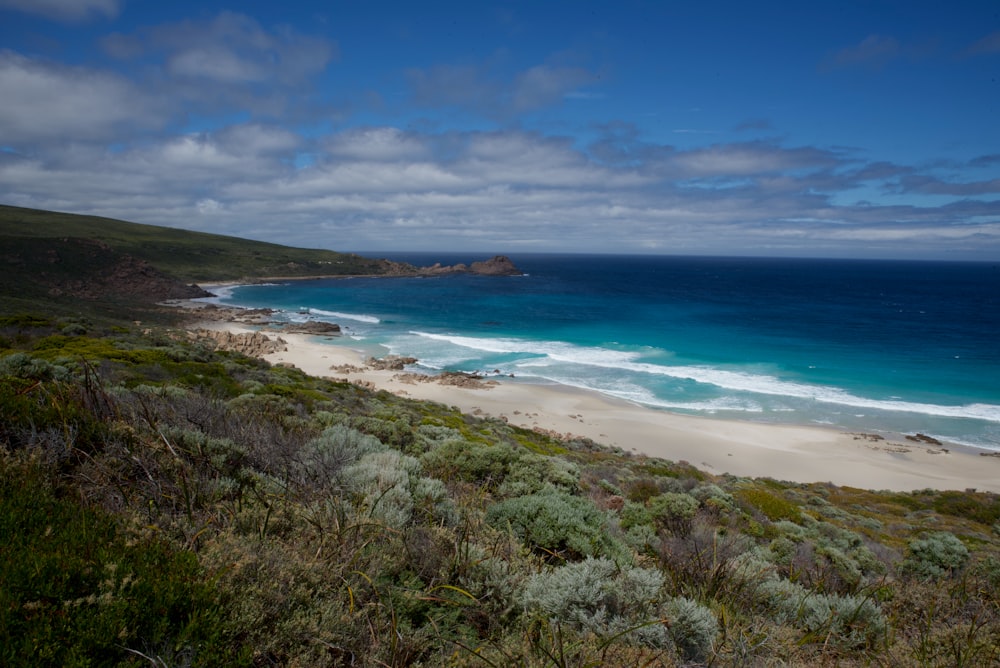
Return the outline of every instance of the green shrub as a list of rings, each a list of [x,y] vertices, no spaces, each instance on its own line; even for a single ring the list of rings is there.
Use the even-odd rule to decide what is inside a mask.
[[[933,508],[940,513],[962,518],[974,520],[988,526],[1000,521],[1000,498],[993,494],[953,491],[942,491],[933,498]]]
[[[693,519],[699,507],[699,501],[688,494],[669,492],[651,498],[648,503],[650,514],[659,525],[675,535],[685,536],[690,533]]]
[[[573,492],[579,488],[580,473],[579,468],[573,463],[558,457],[551,457],[528,452],[521,453],[509,464],[507,473],[502,484],[497,489],[497,495],[504,497],[514,497],[538,492],[547,487]]]
[[[93,386],[84,386],[56,380],[34,380],[0,375],[0,442],[13,449],[26,448],[41,448],[50,461],[62,461],[75,450],[90,454],[101,451],[114,435],[113,421],[115,408],[109,397]]]
[[[442,481],[434,478],[419,477],[412,484],[411,495],[413,499],[413,505],[414,515],[428,523],[452,526],[458,521],[459,513],[453,500],[449,497],[447,489]]]
[[[850,649],[873,645],[887,632],[888,625],[884,615],[879,607],[871,598],[851,595],[842,596],[816,593],[788,580],[774,578],[764,582],[758,591],[758,595],[768,611],[781,623],[790,623],[803,630],[811,640]]]
[[[526,582],[521,600],[525,610],[540,612],[552,621],[605,637],[627,631],[636,642],[654,647],[663,647],[667,641],[667,635],[660,620],[659,593],[665,583],[662,574],[655,570],[630,567],[619,568],[612,560],[587,558],[583,561],[563,566],[534,575]]]
[[[691,490],[689,494],[707,507],[713,507],[722,510],[731,510],[736,507],[736,501],[733,496],[716,485],[709,483],[705,483]]]
[[[71,375],[68,369],[60,365],[53,364],[46,360],[21,352],[16,352],[0,358],[0,376],[11,376],[22,379],[41,380],[68,380]]]
[[[627,530],[643,525],[652,526],[654,520],[653,515],[647,507],[643,504],[626,501],[619,513],[619,523],[622,529]]]
[[[416,438],[422,445],[425,450],[429,450],[432,447],[451,440],[461,440],[461,432],[450,427],[431,424],[421,424],[416,429]]]
[[[648,479],[641,479],[632,483],[629,487],[627,494],[627,500],[637,503],[644,503],[661,492],[660,488],[655,481]]]
[[[958,538],[949,532],[942,531],[929,534],[922,538],[910,541],[909,546],[909,554],[901,565],[901,570],[925,578],[937,578],[960,571],[965,565],[969,558],[969,551]]]
[[[486,515],[487,522],[493,526],[502,529],[509,527],[522,542],[541,553],[572,560],[590,556],[618,557],[624,553],[624,548],[607,534],[607,517],[588,500],[554,490],[506,500],[489,508]]]
[[[383,443],[397,449],[407,451],[416,439],[412,426],[404,416],[400,416],[392,420],[368,416],[354,416],[350,421],[351,427],[365,434],[373,436]]]
[[[800,541],[805,539],[807,532],[806,528],[793,522],[786,520],[779,520],[772,523],[772,528],[776,531],[794,541]]]
[[[191,552],[178,550],[159,540],[136,540],[122,534],[112,517],[59,497],[37,466],[14,465],[0,461],[0,560],[0,665],[14,666],[115,665],[133,662],[137,656],[128,650],[164,657],[169,663],[202,666],[250,664],[241,646],[224,639],[216,596]]]
[[[802,515],[798,506],[779,496],[768,491],[755,487],[744,487],[736,491],[735,496],[746,505],[757,510],[772,521],[783,520],[797,521]]]
[[[862,571],[860,566],[852,556],[833,546],[821,546],[816,550],[816,554],[827,559],[837,576],[843,580],[849,587],[854,588],[862,581]]]
[[[717,619],[711,610],[688,598],[679,597],[673,599],[666,605],[669,633],[680,655],[688,661],[703,662],[708,658],[712,651],[713,644],[719,629]]]
[[[518,453],[511,447],[504,445],[488,445],[462,440],[446,440],[421,456],[421,463],[426,471],[435,476],[446,480],[457,479],[491,489],[498,487],[504,480],[511,464],[518,459]]]
[[[421,456],[421,462],[427,472],[444,479],[458,479],[494,491],[501,497],[515,497],[538,492],[547,487],[561,488],[570,493],[578,488],[580,474],[577,465],[561,458],[545,456],[522,450],[503,444],[488,444],[452,439],[440,443]]]
[[[375,437],[367,435],[341,424],[337,424],[324,430],[319,436],[308,441],[299,452],[294,469],[295,476],[301,483],[325,489],[337,486],[340,475],[344,468],[355,463],[367,454],[385,449],[384,445]]]
[[[383,450],[366,454],[356,463],[344,469],[342,478],[348,489],[360,497],[359,503],[369,516],[383,522],[389,527],[400,529],[410,522],[413,510],[413,497],[410,490],[411,480],[415,482],[420,471],[420,464],[415,458],[402,454],[395,450]]]
[[[788,566],[796,553],[798,544],[794,541],[785,536],[779,536],[770,542],[769,546],[769,550],[773,557],[774,563],[784,566]]]

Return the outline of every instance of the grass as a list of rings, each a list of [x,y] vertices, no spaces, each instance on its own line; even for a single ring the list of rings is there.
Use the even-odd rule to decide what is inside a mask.
[[[19,262],[23,271],[36,271],[41,267],[56,270],[48,264],[54,243],[66,238],[79,238],[100,241],[117,253],[127,254],[146,261],[162,271],[186,282],[238,280],[270,276],[304,277],[326,275],[379,275],[387,272],[387,263],[351,254],[315,249],[301,249],[232,237],[122,221],[102,217],[53,212],[0,205],[0,242],[5,256],[25,258]],[[62,252],[60,264],[67,274],[81,273],[85,267],[77,267],[73,254]]]

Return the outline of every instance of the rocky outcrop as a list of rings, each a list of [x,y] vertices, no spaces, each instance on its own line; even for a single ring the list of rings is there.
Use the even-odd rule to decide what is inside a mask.
[[[413,357],[405,357],[394,355],[389,355],[383,358],[379,358],[369,357],[366,361],[367,367],[374,370],[388,370],[399,371],[404,369],[408,365],[415,364],[418,360]]]
[[[502,255],[498,255],[488,260],[479,262],[473,262],[469,268],[469,272],[482,275],[499,276],[521,275],[524,273],[515,266],[513,262],[507,257]]]
[[[266,308],[244,308],[219,306],[215,304],[187,303],[168,303],[168,305],[186,307],[192,312],[192,316],[200,320],[205,320],[236,323],[252,325],[267,325],[272,323],[275,310]]]
[[[467,273],[491,276],[518,276],[524,273],[506,256],[498,255],[488,260],[475,262],[470,265],[462,263],[451,265],[442,265],[438,263],[428,267],[424,267],[417,270],[418,274],[431,276],[462,273]]]
[[[303,323],[292,323],[287,325],[282,328],[283,332],[290,333],[314,335],[333,335],[342,333],[339,325],[322,321],[308,321]]]
[[[410,384],[425,383],[434,383],[471,389],[488,389],[500,384],[494,380],[488,380],[477,374],[461,372],[446,371],[435,375],[429,375],[414,373],[397,374],[394,378],[402,382]]]
[[[191,333],[192,338],[199,340],[207,340],[214,344],[215,349],[238,352],[253,357],[260,357],[273,353],[287,350],[286,342],[279,337],[273,339],[259,332],[234,333],[223,330],[207,330],[201,329]]]

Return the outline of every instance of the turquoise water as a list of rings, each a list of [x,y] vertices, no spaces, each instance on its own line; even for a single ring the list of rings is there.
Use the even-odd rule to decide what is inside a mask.
[[[512,374],[517,382],[556,383],[589,389],[649,406],[682,413],[778,423],[830,425],[852,430],[916,433],[981,447],[1000,449],[1000,268],[992,264],[717,258],[527,255],[511,257],[527,275],[518,277],[361,278],[290,282],[277,285],[236,287],[219,300],[238,305],[281,309],[286,320],[317,319],[340,323],[352,345],[417,357],[428,372],[443,369]],[[397,254],[390,257],[420,264],[467,262],[480,258]]]

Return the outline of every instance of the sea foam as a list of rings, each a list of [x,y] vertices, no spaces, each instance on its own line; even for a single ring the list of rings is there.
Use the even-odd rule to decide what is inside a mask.
[[[525,369],[563,363],[668,377],[717,387],[725,390],[798,399],[852,407],[885,411],[915,413],[937,417],[977,419],[1000,423],[1000,406],[980,403],[960,405],[945,405],[861,397],[839,388],[781,379],[775,376],[696,365],[661,365],[638,361],[644,354],[597,347],[584,347],[557,341],[537,341],[509,338],[485,338],[411,331],[416,336],[484,352],[497,353],[520,353],[538,357],[518,361],[515,366]],[[570,382],[565,376],[536,374],[553,382],[581,385],[580,380]],[[678,408],[685,402],[646,400],[647,404]],[[688,402],[687,407],[704,406],[704,402]],[[711,410],[723,408],[716,404]],[[593,384],[586,384],[589,388],[596,389]]]
[[[382,321],[377,317],[369,315],[350,313],[311,308],[305,310],[310,315],[315,315],[329,318],[344,319],[373,324],[378,324]]]

